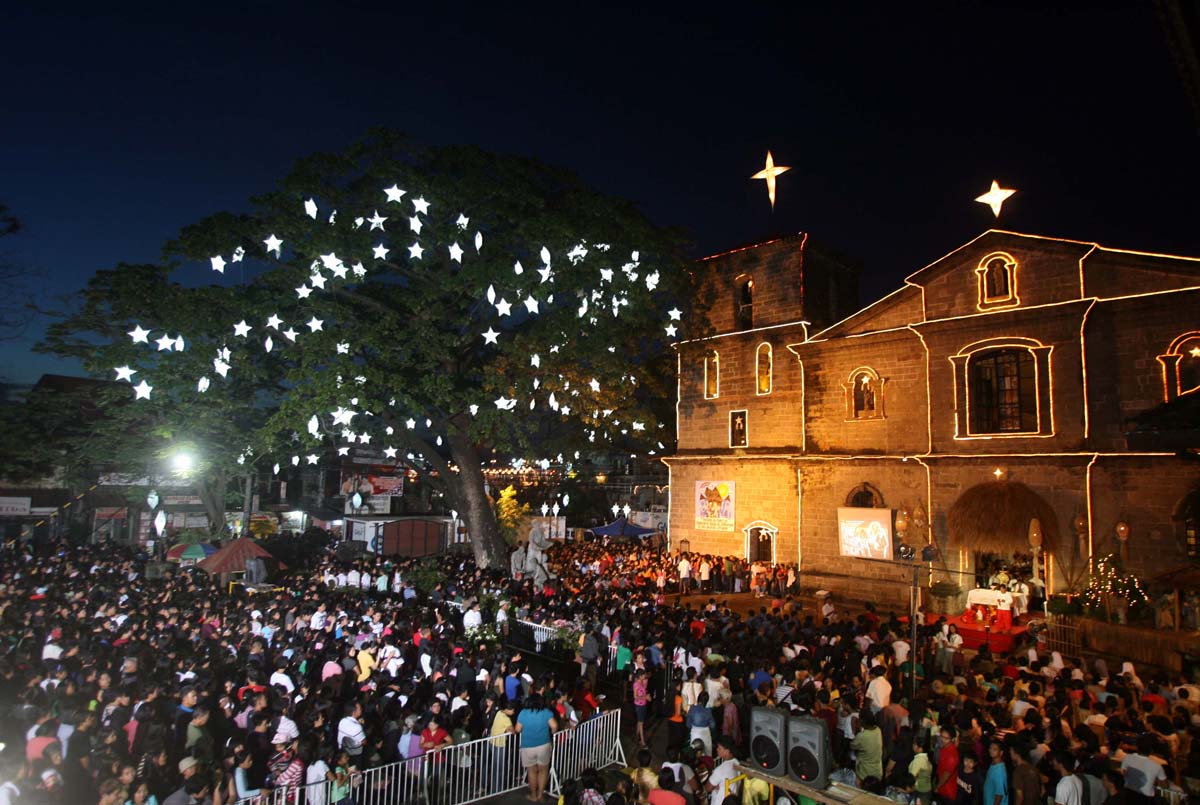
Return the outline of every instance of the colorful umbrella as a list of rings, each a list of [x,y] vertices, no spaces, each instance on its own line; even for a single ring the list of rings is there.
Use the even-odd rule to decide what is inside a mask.
[[[213,554],[218,550],[215,546],[205,543],[182,543],[174,546],[167,551],[167,559],[178,560],[188,559],[199,561]]]

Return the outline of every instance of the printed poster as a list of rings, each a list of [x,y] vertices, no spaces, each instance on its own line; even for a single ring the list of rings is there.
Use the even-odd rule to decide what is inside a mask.
[[[735,481],[697,481],[695,489],[696,510],[695,525],[696,530],[734,532],[735,490]]]

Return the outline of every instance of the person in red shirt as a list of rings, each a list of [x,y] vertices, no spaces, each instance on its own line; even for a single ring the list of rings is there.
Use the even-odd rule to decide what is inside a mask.
[[[686,805],[687,799],[675,790],[678,786],[674,772],[667,768],[663,768],[659,773],[658,780],[658,787],[649,791],[647,798],[648,805]]]
[[[940,750],[937,757],[937,777],[935,791],[939,805],[951,805],[957,799],[957,786],[959,766],[959,754],[954,727],[945,724],[940,731]]]

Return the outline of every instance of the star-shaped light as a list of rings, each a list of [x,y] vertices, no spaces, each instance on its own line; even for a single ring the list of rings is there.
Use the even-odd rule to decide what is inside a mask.
[[[405,425],[407,429],[412,430],[416,428],[416,422],[414,418],[410,418],[405,421]]]
[[[476,404],[469,405],[469,410],[472,416],[476,416],[480,407]]]
[[[314,317],[307,323],[307,325],[313,333],[322,330],[323,325],[323,321]]]
[[[461,259],[463,254],[463,250],[456,240],[449,248],[450,260],[461,263]]]
[[[339,456],[347,456],[349,453],[350,447],[339,447],[337,450]]]
[[[775,166],[772,154],[768,149],[766,157],[764,169],[758,172],[751,177],[753,179],[762,179],[766,181],[769,200],[773,210],[776,197],[776,177],[786,171],[790,170],[790,166]]]
[[[350,425],[353,419],[358,414],[354,411],[343,407],[340,407],[331,413],[334,425]]]
[[[337,354],[349,354],[350,346],[348,342],[341,342],[336,345]]]
[[[422,227],[422,223],[419,217],[413,216],[409,218],[410,226],[410,230],[416,234],[420,234]]]
[[[153,387],[148,384],[144,379],[138,385],[133,387],[135,392],[135,399],[149,399]]]
[[[600,272],[602,281],[607,282],[612,282],[614,271],[610,268],[600,269]]]
[[[307,463],[310,465],[317,465],[319,458],[316,454],[308,454],[306,457]]]
[[[994,213],[994,217],[998,218],[1000,214],[1003,203],[1016,192],[1016,189],[1001,188],[996,180],[993,180],[989,191],[975,199],[976,202],[982,203],[988,205]]]
[[[1190,355],[1194,357],[1200,358],[1200,347],[1193,347],[1189,352]]]
[[[213,270],[219,273],[224,273],[226,263],[222,256],[215,256],[210,258],[211,266]]]
[[[266,326],[269,328],[278,330],[283,322],[276,314],[272,314],[267,321]]]
[[[540,368],[540,355],[535,353],[531,357],[530,362],[532,367],[536,368]]]
[[[310,277],[309,283],[315,288],[319,288],[324,289],[326,278],[322,275],[318,273],[313,273]]]
[[[424,250],[419,242],[415,242],[409,247],[410,257],[412,259],[421,259]]]
[[[246,337],[252,328],[244,319],[234,326],[235,337]]]
[[[510,410],[515,407],[516,400],[501,396],[494,401],[496,408],[502,410]]]
[[[666,334],[670,337],[675,337],[677,333],[677,329],[675,325],[671,324],[673,325],[668,325],[665,329]]]
[[[429,207],[429,202],[425,200],[423,196],[413,200],[414,208],[418,214],[427,214]]]
[[[402,197],[406,192],[398,187],[398,185],[394,184],[389,188],[385,188],[384,191],[387,197],[387,202],[400,202]]]
[[[353,272],[356,276],[361,277],[365,276],[367,272],[366,269],[361,262],[356,262],[352,268]]]
[[[283,335],[288,338],[289,341],[295,342],[297,336],[297,332],[292,328],[289,327],[289,329],[283,332]]]
[[[673,310],[668,311],[668,315],[671,321],[679,321],[683,312],[676,308],[671,309]]]
[[[315,221],[317,213],[317,206],[314,199],[310,198],[304,202],[304,208],[307,215]]]
[[[521,261],[516,261],[513,266],[514,274],[518,275],[518,276],[522,274],[524,269],[520,262]]]
[[[242,261],[245,255],[245,250],[243,246],[238,246],[232,254],[232,262],[236,263]]]
[[[349,268],[343,264],[339,263],[338,265],[334,266],[330,269],[332,274],[339,279],[345,279],[349,270]]]
[[[495,303],[498,315],[502,316],[506,316],[510,315],[511,303],[508,303],[503,297]]]
[[[537,300],[531,296],[527,296],[523,303],[530,315],[539,313],[539,305]]]
[[[373,216],[367,220],[371,223],[370,230],[376,230],[374,229],[384,230],[383,224],[387,219],[387,217],[380,216],[377,210],[375,210]]]
[[[499,333],[489,326],[489,329],[481,334],[484,339],[485,344],[496,344]]]
[[[158,351],[169,351],[173,349],[175,342],[174,338],[165,334],[155,341],[158,347]]]
[[[140,325],[135,325],[135,329],[127,333],[131,338],[134,343],[148,343],[148,337],[151,331],[141,328]]]
[[[644,431],[645,427],[644,423],[636,421],[632,423],[632,427],[634,431]]]
[[[373,247],[373,253],[374,259],[382,260],[386,258],[390,250],[385,245],[381,243]]]
[[[214,370],[222,377],[226,377],[231,365],[220,358],[216,358],[213,362]]]
[[[593,392],[600,392],[600,385],[598,381],[593,377],[589,382],[589,386]]]
[[[306,284],[296,288],[295,290],[297,294],[300,299],[305,299],[312,293],[312,289],[308,288]]]
[[[369,444],[371,440],[370,433],[364,432],[359,435],[359,442],[363,444]]]
[[[115,370],[117,376],[116,381],[127,381],[131,382],[131,376],[138,371],[126,365],[120,367],[116,367]]]
[[[273,234],[263,241],[266,247],[267,253],[274,252],[277,257],[280,256],[282,243],[284,243]]]
[[[205,393],[209,389],[210,385],[210,381],[207,376],[203,376],[198,380],[197,387],[197,391],[200,393]]]
[[[549,265],[547,265],[537,270],[541,278],[540,282],[544,283],[550,280],[552,276],[552,270]]]
[[[456,224],[460,230],[465,230],[469,223],[469,218],[464,214],[460,214],[456,221]]]
[[[384,449],[385,457],[392,459],[396,458],[397,453],[397,449],[389,446]]]

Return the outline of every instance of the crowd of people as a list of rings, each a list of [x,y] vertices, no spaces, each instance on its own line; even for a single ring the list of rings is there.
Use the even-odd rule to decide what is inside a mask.
[[[868,605],[852,612],[829,601],[812,612],[801,606],[796,568],[712,556],[674,555],[628,542],[568,543],[549,550],[547,583],[477,568],[467,555],[449,554],[422,561],[373,557],[339,561],[333,552],[277,578],[275,591],[256,596],[220,585],[203,572],[173,571],[151,581],[144,558],[114,545],[67,549],[34,559],[27,544],[12,542],[0,548],[0,625],[5,641],[0,667],[0,803],[226,805],[313,786],[305,802],[354,805],[361,771],[406,762],[478,739],[518,739],[531,800],[546,796],[554,735],[612,708],[625,708],[632,763],[615,782],[592,767],[561,781],[563,805],[686,804],[723,801],[766,802],[768,792],[755,780],[736,780],[735,764],[748,758],[751,711],[762,706],[825,720],[837,779],[909,804],[999,805],[1141,803],[1200,778],[1200,690],[1188,681],[1069,662],[1032,644],[1010,658],[958,651],[946,623],[923,627],[911,646],[907,624]],[[550,623],[569,637],[572,660],[565,667],[513,648],[519,623]],[[732,609],[723,596],[739,589],[762,597]]]

